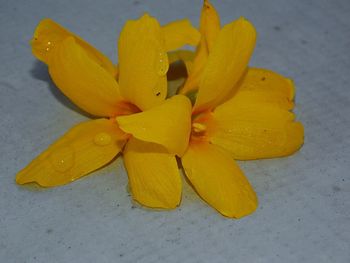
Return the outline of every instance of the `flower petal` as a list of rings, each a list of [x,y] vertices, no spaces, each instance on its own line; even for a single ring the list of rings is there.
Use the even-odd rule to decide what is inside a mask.
[[[256,32],[252,24],[243,18],[241,18],[223,27],[216,39],[214,46],[208,57],[199,85],[199,89],[196,102],[194,108],[194,112],[198,112],[212,108],[220,104],[232,90],[243,74],[247,66],[255,45],[256,36]]]
[[[216,10],[212,4],[209,1],[205,0],[203,6],[201,14],[200,26],[200,30],[204,37],[206,42],[207,48],[210,53],[214,45],[216,39],[220,31],[221,26],[220,25],[220,18]]]
[[[292,154],[300,148],[303,143],[304,133],[302,123],[294,121],[294,114],[285,109],[278,104],[263,101],[261,102],[257,99],[249,101],[248,98],[242,98],[238,94],[227,102],[217,107],[213,114],[213,122],[210,126],[215,128],[211,135],[210,142],[215,144],[231,152],[235,159],[245,160],[265,158],[281,157]]]
[[[157,144],[144,142],[131,137],[123,151],[124,157],[124,161],[128,174],[131,191],[134,199],[138,202],[145,206],[155,208],[163,208],[167,209],[174,208],[180,203],[181,197],[181,192],[182,184],[176,159],[174,155],[167,152],[165,148]]]
[[[189,75],[192,69],[193,65],[193,61],[195,57],[195,53],[193,51],[187,50],[176,50],[178,51],[173,51],[168,53],[169,64],[179,61],[183,61],[186,67],[187,75]]]
[[[146,14],[138,20],[134,21],[128,21],[121,33],[119,41],[119,82],[122,96],[137,106],[143,111],[161,103],[167,97],[167,84],[166,75],[169,66],[167,54],[165,48],[160,26],[157,20]]]
[[[76,43],[76,41],[72,36],[62,41],[60,45],[56,46],[51,55],[49,61],[49,72],[53,80],[63,93],[77,105],[90,114],[98,116],[114,116],[118,111],[118,105],[122,99],[119,94],[119,89],[118,84],[115,79],[87,55],[84,49]]]
[[[119,153],[125,142],[126,136],[118,127],[115,123],[105,118],[81,123],[75,126],[35,159],[26,167],[17,174],[16,179],[16,183],[21,184],[35,182],[44,187],[63,185],[71,182],[103,166],[108,163]]]
[[[235,218],[240,218],[253,212],[257,207],[258,203],[256,195],[250,184],[230,155],[216,147],[207,143],[196,143],[191,143],[186,154],[182,157],[182,162],[186,175],[197,192],[206,202],[225,216]]]
[[[126,116],[117,117],[117,121],[120,127],[124,132],[132,134],[137,139],[162,145],[171,153],[181,156],[187,148],[191,126],[191,104],[188,98],[182,95],[176,95],[165,101],[160,105],[153,108],[147,111]]]
[[[234,100],[242,104],[250,104],[267,103],[271,105],[275,105],[284,109],[290,110],[293,109],[294,105],[293,101],[294,97],[294,86],[293,82],[289,79],[282,76],[272,71],[264,69],[254,68],[249,68],[247,72],[239,85],[238,90],[234,96]]]
[[[52,20],[50,19],[43,19],[39,24],[35,30],[33,38],[31,42],[33,54],[40,60],[47,64],[54,48],[58,45],[64,40],[69,37],[74,37],[77,44],[81,46],[89,57],[89,58],[93,60],[99,65],[112,75],[114,74],[114,67],[111,61],[104,55],[92,46],[79,37],[70,32]]]
[[[192,26],[191,22],[187,19],[183,19],[169,23],[161,27],[161,30],[164,36],[165,44],[165,51],[171,51],[177,49],[185,45],[195,46],[199,43],[201,35],[197,29]]]

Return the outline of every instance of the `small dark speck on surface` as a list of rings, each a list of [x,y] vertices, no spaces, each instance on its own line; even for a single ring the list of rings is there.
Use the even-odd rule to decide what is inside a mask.
[[[46,232],[47,234],[51,234],[53,231],[53,229],[47,229]]]
[[[139,5],[141,3],[138,1],[133,1],[133,5]]]
[[[332,188],[334,192],[338,192],[342,190],[341,189],[339,186],[334,185]]]
[[[162,93],[159,92],[155,94],[157,95],[155,96],[158,96]]]
[[[132,204],[131,209],[135,209],[137,207],[133,205]]]
[[[267,78],[263,77],[262,76],[261,81],[265,81],[266,79]]]
[[[308,41],[304,40],[303,38],[301,41],[301,44],[305,45],[308,44]]]
[[[275,26],[272,28],[276,31],[281,31],[281,27],[279,26]]]
[[[123,254],[119,254],[119,257],[123,257],[125,255]]]

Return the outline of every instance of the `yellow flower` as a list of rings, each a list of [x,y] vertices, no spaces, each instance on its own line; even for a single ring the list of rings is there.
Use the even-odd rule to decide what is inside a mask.
[[[173,54],[172,60],[183,59],[189,72],[188,78],[183,88],[180,92],[189,96],[194,100],[192,119],[192,127],[189,148],[182,158],[182,163],[187,177],[199,195],[210,205],[227,217],[239,218],[251,213],[256,209],[258,202],[255,192],[246,178],[233,159],[244,160],[279,157],[291,154],[300,148],[303,142],[303,127],[301,123],[294,121],[294,114],[289,111],[293,109],[294,87],[291,81],[269,70],[249,68],[247,66],[255,45],[256,37],[256,32],[252,24],[243,18],[234,21],[220,28],[219,17],[214,7],[206,0],[202,10],[200,25],[202,38],[193,61],[191,53],[182,51]]]
[[[98,118],[76,125],[17,174],[16,181],[20,184],[35,182],[44,187],[63,185],[75,180],[107,164],[123,151],[125,164],[127,169],[133,198],[145,206],[161,208],[173,208],[179,204],[181,197],[181,181],[175,155],[182,156],[187,147],[190,131],[191,104],[187,97],[179,94],[167,100],[167,83],[166,74],[169,66],[167,52],[186,44],[197,45],[200,35],[187,20],[177,21],[161,28],[157,20],[146,14],[138,20],[127,22],[119,39],[119,64],[118,71],[109,59],[83,40],[49,19],[43,20],[36,29],[32,43],[33,55],[48,65],[49,72],[54,82],[66,96],[82,109]]]

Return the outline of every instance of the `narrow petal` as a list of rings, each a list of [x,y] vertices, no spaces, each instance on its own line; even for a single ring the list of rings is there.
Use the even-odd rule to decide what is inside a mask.
[[[200,30],[204,37],[207,45],[208,50],[210,53],[214,45],[216,39],[220,31],[221,26],[220,25],[220,18],[216,10],[212,4],[209,1],[205,0],[203,6],[201,14],[200,26]]]
[[[194,112],[198,112],[215,107],[223,101],[236,85],[239,80],[242,76],[247,66],[255,45],[256,33],[252,24],[243,18],[241,18],[223,27],[216,39],[214,46],[208,57],[208,59],[199,84],[199,89],[196,103],[194,108]]]
[[[123,151],[124,157],[124,161],[128,174],[131,191],[134,199],[141,204],[148,207],[169,209],[174,208],[181,202],[181,192],[182,184],[176,159],[174,155],[167,152],[165,148],[157,144],[144,142],[131,137]]]
[[[187,19],[183,19],[166,24],[166,25],[162,26],[161,30],[163,34],[165,42],[165,50],[170,51],[178,49],[185,45],[195,46],[199,43],[200,39],[200,34],[198,30],[192,26],[191,22]]]
[[[70,37],[62,41],[60,45],[55,48],[49,60],[49,72],[53,80],[60,90],[79,107],[91,114],[97,116],[114,116],[118,111],[118,105],[122,99],[119,94],[119,89],[118,84],[115,79],[86,54],[85,50],[79,46],[74,38]]]
[[[264,69],[254,68],[249,68],[247,72],[241,82],[236,93],[234,95],[234,100],[242,105],[247,104],[251,104],[266,103],[280,107],[284,109],[289,110],[293,109],[294,105],[293,101],[294,99],[294,86],[293,82],[289,79],[282,76],[272,71]]]
[[[303,143],[304,133],[302,123],[294,121],[294,114],[285,109],[285,103],[281,108],[280,103],[260,101],[262,99],[254,99],[250,101],[248,99],[238,95],[215,109],[211,126],[216,128],[212,131],[210,141],[215,144],[231,152],[235,159],[245,160],[267,158],[280,157],[292,154],[300,148]]]
[[[169,152],[181,156],[187,148],[191,126],[191,104],[188,98],[182,95],[176,95],[167,100],[160,105],[153,108],[147,111],[126,116],[117,117],[117,121],[121,129],[125,132],[131,134],[136,138],[143,141],[156,143],[165,147]]]
[[[89,58],[93,60],[99,65],[112,75],[114,74],[114,67],[111,61],[104,55],[92,46],[79,37],[70,32],[52,20],[50,19],[43,19],[39,24],[35,30],[33,38],[31,42],[33,54],[40,60],[47,64],[48,64],[49,58],[56,46],[57,46],[64,40],[69,37],[73,37],[76,41],[77,44],[81,46],[89,57]]]
[[[81,123],[75,126],[35,159],[26,167],[17,174],[16,181],[19,184],[35,182],[42,186],[46,187],[63,185],[71,182],[107,164],[119,153],[125,142],[126,136],[118,127],[115,123],[105,118]]]
[[[225,216],[235,218],[240,218],[254,212],[257,207],[258,203],[256,195],[250,184],[230,155],[216,147],[207,143],[192,143],[188,150],[182,158],[182,162],[186,175],[197,192],[206,202]]]
[[[134,21],[128,21],[121,33],[119,41],[119,82],[122,96],[137,106],[143,111],[161,103],[167,97],[167,84],[166,75],[169,66],[168,59],[160,26],[157,20],[146,14],[138,20]]]

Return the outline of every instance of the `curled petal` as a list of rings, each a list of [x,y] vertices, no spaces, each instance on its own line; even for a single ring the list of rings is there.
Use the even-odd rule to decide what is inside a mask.
[[[225,100],[242,76],[245,71],[254,48],[256,39],[256,32],[252,24],[243,18],[241,18],[223,27],[216,39],[215,43],[212,50],[209,54],[208,58],[199,83],[199,89],[197,99],[194,108],[194,112],[199,112],[205,110],[211,109],[218,105],[224,100]]]
[[[123,151],[124,157],[124,161],[128,174],[131,191],[134,199],[141,204],[147,207],[169,209],[174,208],[180,203],[181,197],[181,188],[182,184],[176,160],[175,155],[168,153],[165,148],[157,144],[144,142],[131,137]]]
[[[40,60],[47,64],[48,64],[49,58],[56,46],[60,45],[62,41],[69,37],[73,37],[76,41],[77,44],[81,46],[89,57],[91,59],[96,63],[102,67],[108,72],[112,75],[114,74],[114,67],[111,61],[104,55],[92,46],[79,37],[70,32],[57,23],[50,19],[43,19],[39,24],[35,30],[33,38],[31,42],[33,54]]]
[[[182,95],[176,95],[167,100],[160,105],[146,111],[126,116],[117,117],[117,121],[120,127],[123,131],[132,135],[137,139],[162,145],[171,153],[181,156],[187,148],[191,126],[191,104],[188,98]]]
[[[78,179],[103,166],[108,163],[119,153],[126,141],[126,135],[120,130],[116,124],[109,120],[105,119],[98,119],[81,123],[75,126],[35,159],[26,167],[17,174],[16,179],[16,183],[21,184],[35,182],[42,186],[47,187],[63,185]]]
[[[96,116],[115,116],[119,109],[119,104],[122,100],[119,91],[119,87],[114,77],[101,67],[93,60],[90,58],[82,47],[78,45],[73,37],[69,37],[62,41],[53,51],[49,60],[49,72],[53,80],[60,90],[79,107],[89,113]]]

